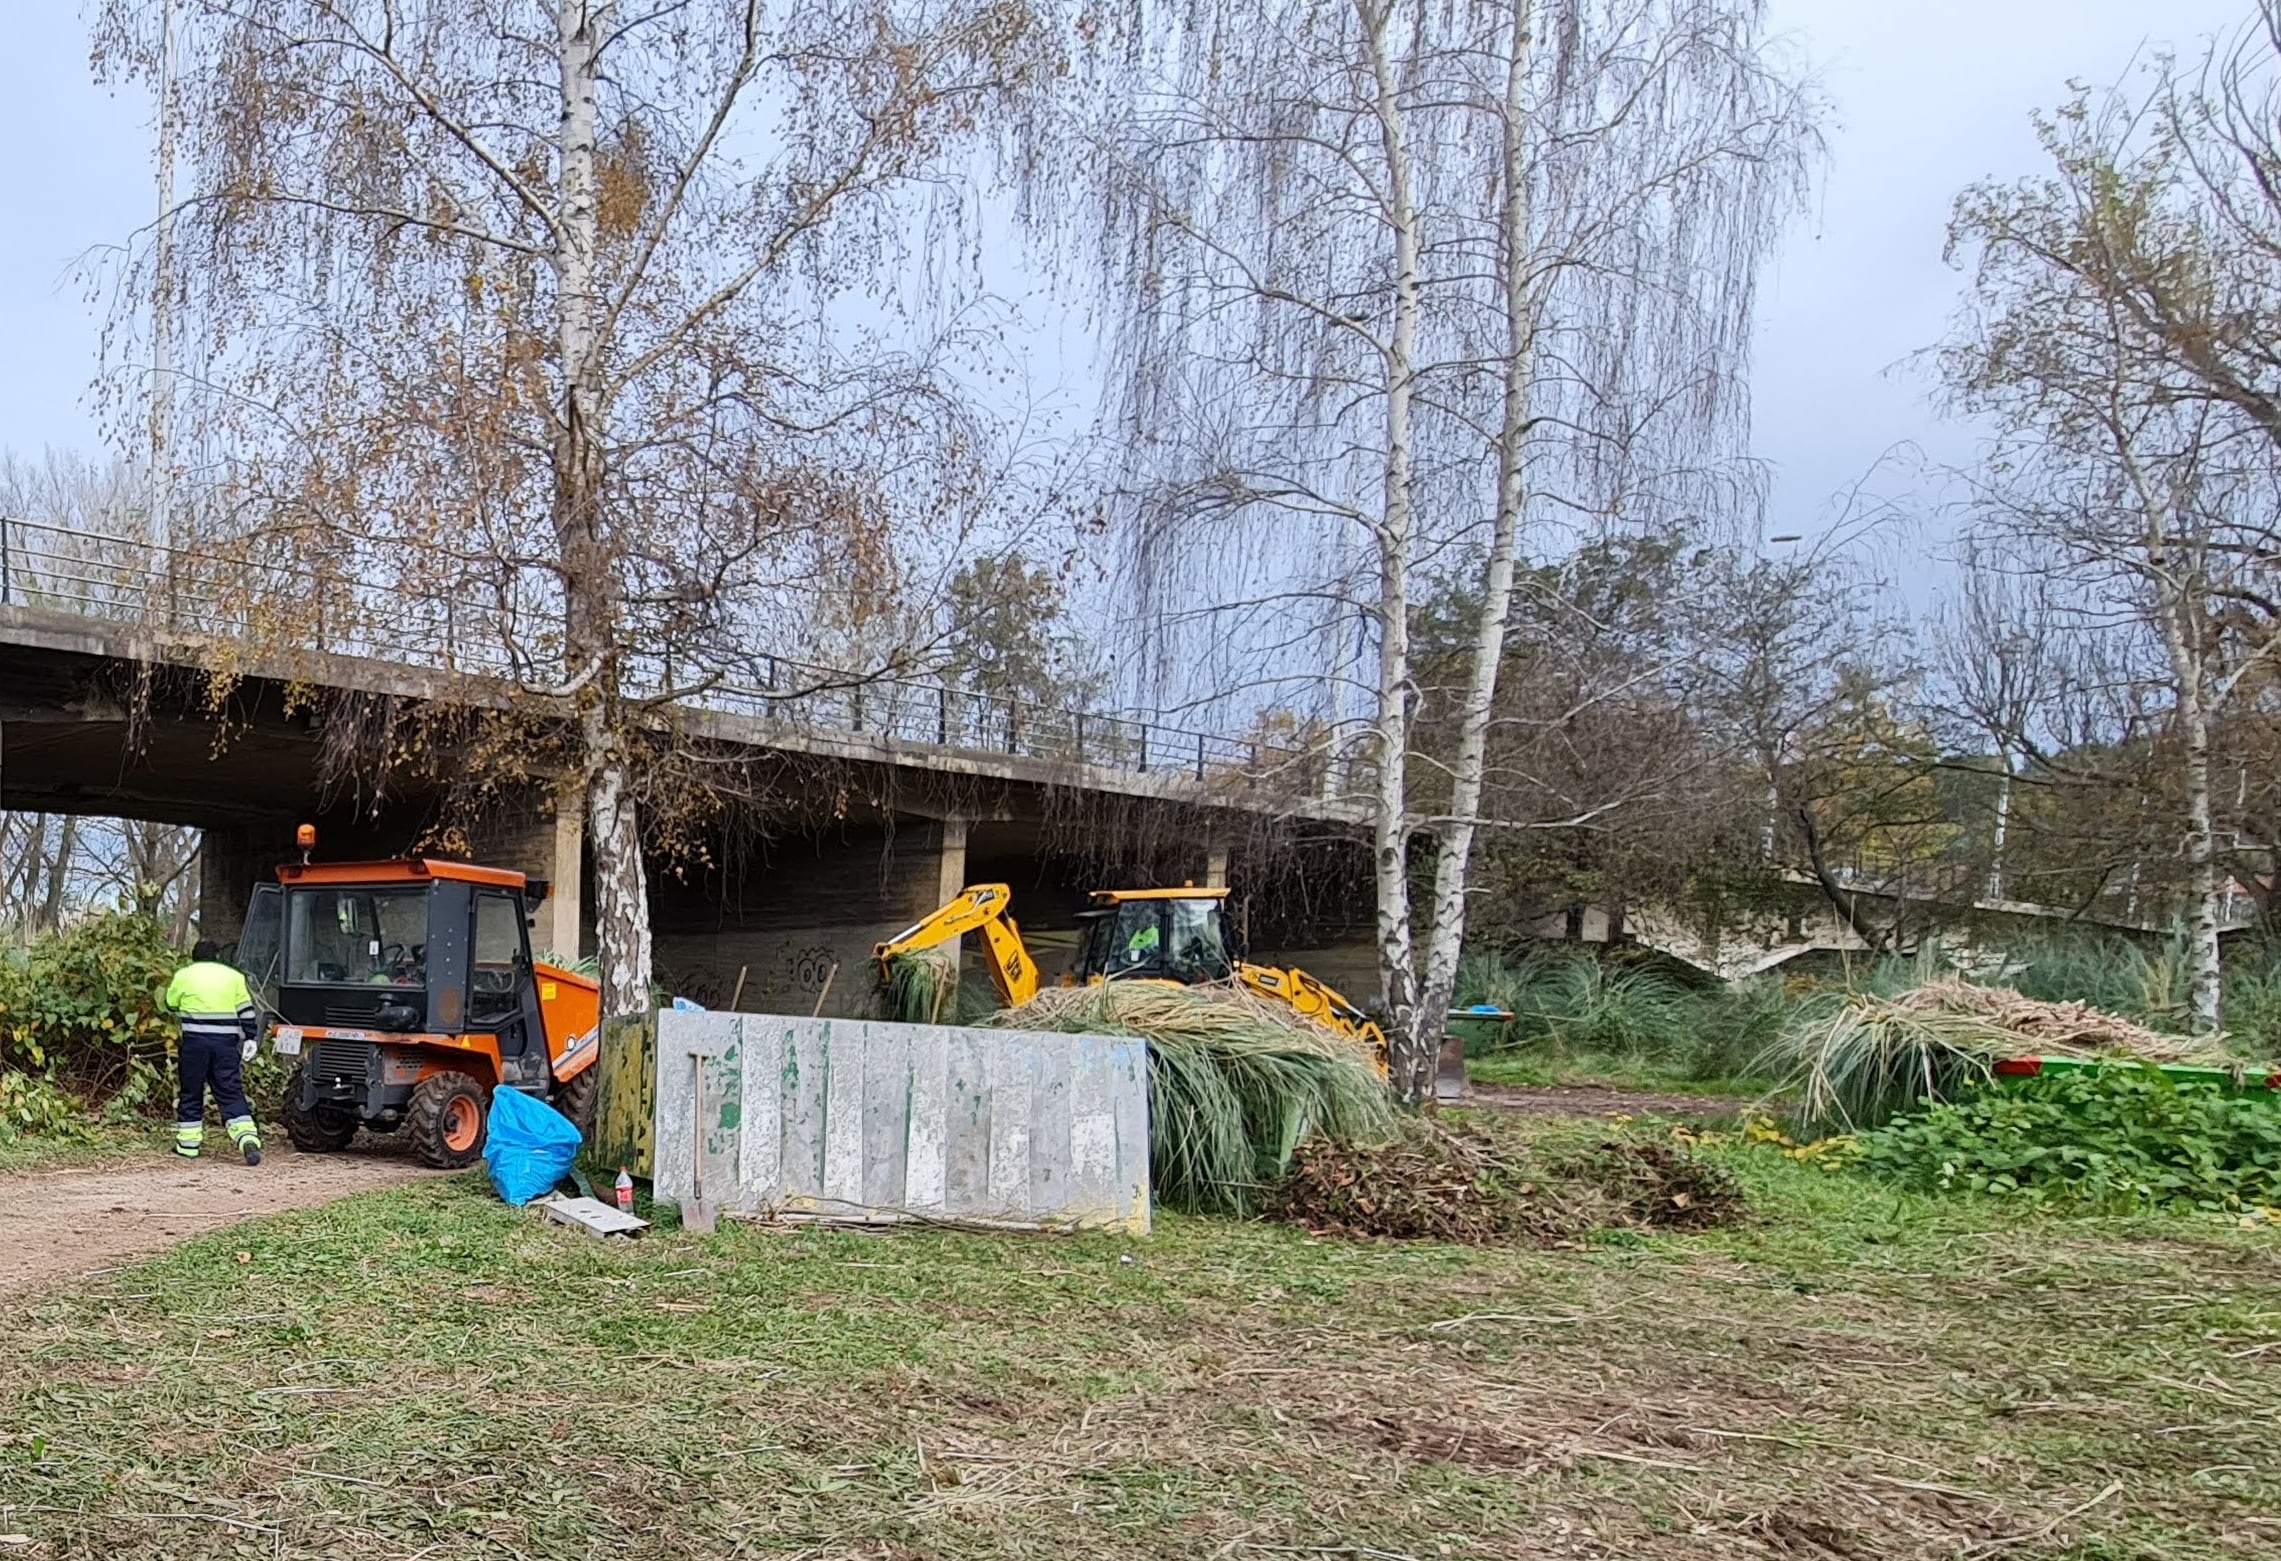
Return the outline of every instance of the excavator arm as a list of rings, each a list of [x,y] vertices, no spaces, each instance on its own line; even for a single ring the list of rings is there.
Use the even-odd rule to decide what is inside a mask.
[[[918,923],[894,937],[876,945],[874,953],[884,978],[890,960],[897,954],[921,951],[972,931],[982,932],[989,971],[1002,1007],[1019,1007],[1034,998],[1039,988],[1039,971],[1020,935],[1018,925],[1008,913],[1011,889],[1005,884],[973,885]]]
[[[1382,1073],[1389,1064],[1387,1041],[1381,1028],[1360,1009],[1334,989],[1301,969],[1269,967],[1240,962],[1234,969],[1238,980],[1252,993],[1288,1004],[1300,1015],[1366,1045]]]

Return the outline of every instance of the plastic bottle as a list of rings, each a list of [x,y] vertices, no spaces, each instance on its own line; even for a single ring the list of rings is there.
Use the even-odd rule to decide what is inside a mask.
[[[621,1166],[615,1185],[616,1204],[620,1211],[631,1214],[633,1208],[634,1200],[633,1182],[626,1168]]]

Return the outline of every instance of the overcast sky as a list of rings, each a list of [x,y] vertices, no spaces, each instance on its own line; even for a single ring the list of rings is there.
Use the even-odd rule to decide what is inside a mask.
[[[1913,442],[1943,460],[1969,456],[1971,436],[1932,417],[1923,382],[1901,362],[1941,336],[1958,280],[1940,258],[1951,199],[1968,182],[2037,168],[2030,113],[2060,100],[2071,77],[2105,84],[2121,78],[2150,40],[2189,44],[2213,31],[2230,33],[2250,14],[2247,0],[1773,0],[1777,28],[1792,36],[1821,75],[1836,112],[1827,171],[1812,214],[1791,237],[1766,285],[1757,361],[1757,448],[1775,480],[1768,532],[1818,531],[1836,500],[1893,446]],[[79,255],[125,238],[152,210],[147,102],[101,92],[89,83],[84,29],[70,0],[0,0],[10,13],[8,45],[0,56],[0,350],[0,446],[31,454],[46,446],[94,448],[99,439],[86,392],[97,354],[99,312],[70,274]]]

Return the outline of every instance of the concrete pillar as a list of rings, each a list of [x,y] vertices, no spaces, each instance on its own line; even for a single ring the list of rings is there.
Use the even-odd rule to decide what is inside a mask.
[[[968,822],[962,817],[951,815],[941,820],[936,899],[936,906],[948,902],[964,890],[967,864]],[[942,946],[950,960],[955,982],[957,972],[963,964],[964,939],[962,935],[946,941]]]
[[[200,844],[198,910],[198,935],[225,945],[235,942],[242,930],[245,910],[256,883],[271,876],[276,863],[290,858],[291,827],[282,829],[235,826],[202,830]]]
[[[1213,844],[1208,849],[1204,887],[1215,888],[1228,888],[1229,858],[1229,848],[1224,844]]]
[[[968,823],[963,817],[949,816],[941,820],[937,900],[938,905],[955,897],[964,889],[967,861]]]
[[[584,831],[583,814],[574,803],[558,808],[553,824],[551,891],[542,920],[545,944],[566,960],[576,961],[584,953],[582,920]]]

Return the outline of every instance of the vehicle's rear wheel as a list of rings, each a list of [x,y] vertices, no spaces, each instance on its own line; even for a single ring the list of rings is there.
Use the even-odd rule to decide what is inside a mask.
[[[482,1154],[486,1133],[486,1091],[474,1077],[458,1072],[444,1072],[422,1080],[413,1090],[406,1118],[406,1131],[410,1134],[415,1154],[426,1164],[441,1169],[459,1169],[474,1163]]]
[[[572,1122],[583,1136],[591,1133],[598,1095],[599,1065],[591,1065],[573,1079],[555,1084],[551,1102],[554,1108]]]
[[[298,1151],[310,1153],[330,1153],[346,1149],[354,1139],[360,1125],[355,1113],[339,1107],[321,1105],[304,1111],[301,1106],[304,1078],[303,1065],[296,1067],[288,1082],[280,1114],[288,1139]]]

